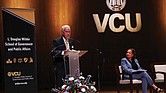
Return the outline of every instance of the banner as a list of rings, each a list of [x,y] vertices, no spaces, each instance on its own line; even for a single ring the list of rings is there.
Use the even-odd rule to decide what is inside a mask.
[[[4,64],[5,84],[5,93],[37,93],[37,72],[36,68],[37,64],[36,62],[35,35],[35,24],[34,10],[32,9],[7,9],[3,8],[2,11],[3,21],[4,39],[3,37],[4,43]]]

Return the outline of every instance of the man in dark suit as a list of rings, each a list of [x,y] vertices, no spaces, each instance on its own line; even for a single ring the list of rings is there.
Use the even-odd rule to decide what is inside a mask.
[[[58,88],[62,86],[63,84],[62,78],[65,78],[66,74],[68,74],[69,71],[67,70],[69,70],[67,64],[68,66],[68,62],[65,61],[66,58],[64,58],[64,54],[65,55],[71,50],[74,48],[73,45],[73,40],[69,37],[71,37],[71,30],[69,25],[63,25],[62,28],[62,36],[59,37],[54,40],[53,41],[53,45],[51,53],[52,57],[53,55],[54,60],[53,65],[54,65],[55,79],[55,88]]]

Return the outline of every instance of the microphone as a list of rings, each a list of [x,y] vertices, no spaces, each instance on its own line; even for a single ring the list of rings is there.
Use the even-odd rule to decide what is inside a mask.
[[[69,40],[71,43],[76,42],[80,44],[82,43],[78,40],[70,38]]]
[[[66,45],[64,44],[62,44],[58,46],[53,48],[50,53],[53,57],[54,59],[59,53],[60,55],[61,51],[55,51],[56,49],[61,47]]]
[[[76,42],[80,44],[81,44],[81,42],[77,40],[73,39],[71,39],[71,40]]]
[[[61,47],[65,45],[66,44],[62,44],[58,46],[53,48],[51,51],[52,54],[56,49]]]

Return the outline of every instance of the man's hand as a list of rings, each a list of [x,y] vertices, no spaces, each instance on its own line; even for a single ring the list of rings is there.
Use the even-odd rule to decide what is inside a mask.
[[[69,50],[65,50],[64,53],[64,55],[69,55],[67,54],[71,51]]]

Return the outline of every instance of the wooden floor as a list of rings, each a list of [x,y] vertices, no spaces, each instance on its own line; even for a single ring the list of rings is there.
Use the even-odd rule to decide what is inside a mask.
[[[102,87],[100,91],[96,92],[99,93],[117,93],[117,86],[105,86],[103,87]],[[120,93],[130,93],[129,88],[128,86],[122,86],[124,87],[119,87],[120,91]],[[41,90],[37,93],[51,93],[51,91],[49,90]],[[136,86],[138,87],[134,87],[132,88],[137,89],[135,88],[139,89],[139,93],[142,93],[141,85],[140,87]],[[148,93],[150,93],[150,87],[148,87]],[[133,93],[136,93],[136,91],[137,90],[133,90]],[[165,92],[161,92],[159,93],[163,93]],[[152,91],[152,90],[151,89],[151,91]]]
[[[96,92],[98,93],[117,93],[117,91],[113,90],[102,90],[100,91]],[[49,90],[39,90],[38,93],[54,93]],[[121,90],[120,93],[130,93],[129,90]],[[6,93],[2,90],[0,90],[0,93]],[[142,93],[140,89],[139,93]],[[136,91],[135,91],[132,93],[136,93]],[[163,93],[165,92],[161,92],[159,93]],[[150,93],[149,91],[148,93]]]
[[[117,93],[116,90],[115,90],[111,88],[109,89],[102,90],[100,91],[96,93]],[[38,90],[38,93],[54,93],[49,90],[50,89],[45,89],[43,90]],[[127,90],[123,90],[119,93],[129,93],[129,91]],[[1,88],[0,91],[0,93],[6,93],[3,91],[5,90]]]
[[[102,87],[101,91],[96,92],[98,93],[117,93],[117,87],[116,86],[112,87],[108,86],[103,88]],[[38,90],[38,93],[50,93],[54,93],[50,91],[52,90],[48,89],[44,89],[42,90]],[[128,89],[130,88],[128,88],[122,87],[120,93],[130,93]],[[5,93],[4,90],[5,89],[0,88],[0,93]],[[141,89],[139,89],[139,93],[142,93]],[[135,89],[133,92],[134,93],[136,93]],[[150,93],[149,89],[148,92],[149,93]],[[160,92],[163,93],[165,92]]]
[[[101,91],[96,92],[98,93],[117,93],[117,87],[115,86],[109,86],[102,88]],[[128,89],[130,88],[124,87],[122,88],[121,89],[120,93],[130,93]],[[40,90],[39,93],[53,93],[49,90]],[[143,90],[139,89],[139,93],[142,93],[142,91]],[[136,93],[135,89],[133,92],[134,93]],[[148,93],[150,93],[150,90],[148,90]],[[163,93],[165,92],[160,92]]]
[[[42,90],[38,91],[38,93],[53,93],[51,91],[47,90]],[[117,93],[117,91],[99,91],[101,92],[96,92],[99,93]],[[130,93],[130,92],[126,90],[122,90],[122,91],[119,92],[121,93]],[[4,91],[0,91],[0,93],[6,93]],[[132,93],[137,93],[135,91]],[[138,93],[143,93],[141,91]],[[165,92],[160,92],[163,93]],[[150,93],[149,91],[148,93]]]
[[[96,93],[117,93],[117,91],[113,90],[109,90],[111,91],[101,91]],[[41,93],[53,93],[48,90],[42,90],[38,92]],[[123,90],[121,91],[119,92],[121,93],[131,93],[127,90]],[[142,93],[140,89],[139,93]],[[132,93],[136,93],[136,91],[135,91]],[[150,93],[149,91],[148,93]],[[162,92],[161,91],[161,93],[162,93]],[[164,92],[163,91],[163,93],[164,93]]]

